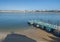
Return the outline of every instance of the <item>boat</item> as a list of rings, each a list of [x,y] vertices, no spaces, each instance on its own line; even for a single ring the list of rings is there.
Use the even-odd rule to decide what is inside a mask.
[[[45,31],[54,33],[54,35],[60,36],[60,27],[59,26],[48,23],[43,22],[39,20],[32,20],[28,21],[29,24],[39,28],[45,30]],[[57,27],[59,27],[58,31],[57,28]]]

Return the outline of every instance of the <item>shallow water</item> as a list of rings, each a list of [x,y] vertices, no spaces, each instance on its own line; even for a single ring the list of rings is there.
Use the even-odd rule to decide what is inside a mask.
[[[21,13],[17,12],[19,13],[9,12],[0,12],[0,29],[17,29],[15,28],[19,29],[19,28],[23,29],[27,27],[29,27],[27,23],[28,20],[37,19],[41,20],[42,21],[47,22],[53,24],[58,24],[59,26],[60,22],[60,13],[43,13],[45,12],[41,13],[43,12],[37,13]]]

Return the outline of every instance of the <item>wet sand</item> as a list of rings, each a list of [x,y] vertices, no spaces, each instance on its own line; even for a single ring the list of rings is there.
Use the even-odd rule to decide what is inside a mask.
[[[21,34],[26,35],[26,36],[35,40],[38,42],[60,42],[60,38],[55,36],[52,34],[38,28],[32,27],[29,29],[18,30],[20,29],[12,31],[18,34]],[[11,31],[7,31],[9,32],[0,32],[0,41],[4,40],[4,39],[7,35],[11,33]]]

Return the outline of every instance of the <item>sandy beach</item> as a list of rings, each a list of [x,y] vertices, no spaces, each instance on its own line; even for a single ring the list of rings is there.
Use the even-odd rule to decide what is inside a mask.
[[[33,27],[29,29],[19,30],[15,30],[12,32],[16,32],[14,33],[19,34],[26,35],[26,36],[35,40],[38,42],[60,42],[60,38],[55,36],[52,34],[45,31],[38,28]],[[6,36],[11,33],[10,31],[6,32],[4,32],[0,31],[0,42],[5,39]]]

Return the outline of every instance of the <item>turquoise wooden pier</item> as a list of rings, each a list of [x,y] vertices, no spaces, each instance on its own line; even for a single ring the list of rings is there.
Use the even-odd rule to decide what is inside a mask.
[[[28,24],[32,25],[36,27],[40,27],[42,29],[47,30],[45,31],[50,32],[54,33],[54,35],[60,36],[60,26],[50,24],[50,23],[43,22],[39,20],[30,20],[29,19]]]

